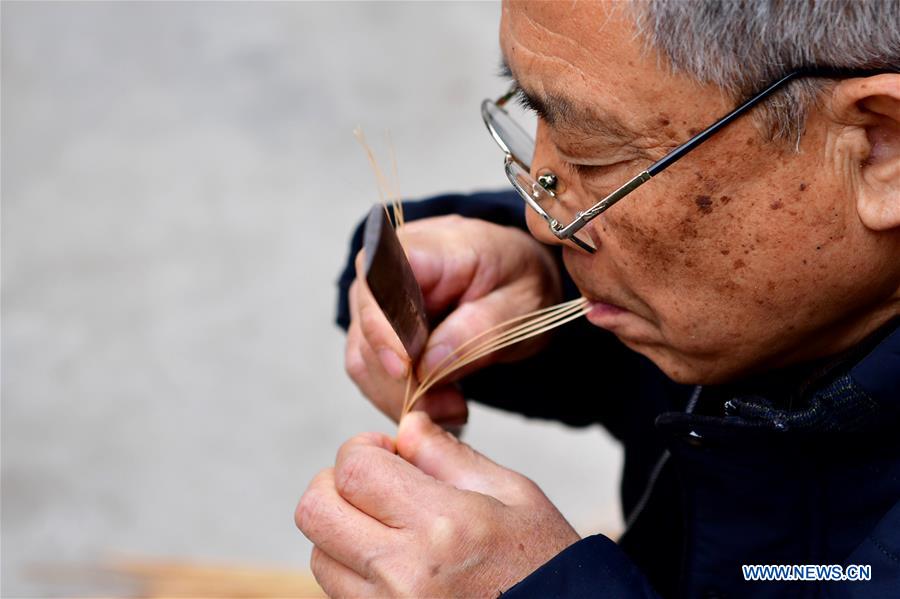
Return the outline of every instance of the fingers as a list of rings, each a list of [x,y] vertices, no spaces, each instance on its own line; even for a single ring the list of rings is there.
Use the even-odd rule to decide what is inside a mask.
[[[393,329],[366,285],[363,266],[364,256],[362,250],[357,256],[356,262],[357,272],[357,278],[352,286],[351,305],[351,319],[359,321],[362,334],[366,341],[374,350],[387,373],[393,378],[398,380],[405,378],[409,367],[409,358],[399,338]]]
[[[492,496],[508,505],[518,504],[537,491],[537,487],[522,475],[502,467],[485,457],[432,422],[423,413],[413,412],[403,418],[400,424],[396,444],[399,455],[424,473],[461,489]]]
[[[430,389],[415,405],[414,410],[423,411],[428,414],[432,421],[443,427],[458,427],[465,424],[468,420],[468,407],[465,398],[455,385],[443,385]]]
[[[311,542],[340,563],[363,576],[367,576],[368,558],[382,544],[386,541],[389,529],[372,517],[360,511],[341,497],[337,490],[334,469],[330,468],[321,472],[313,479],[299,502],[295,512],[295,524]]]
[[[541,306],[542,299],[526,285],[512,284],[497,289],[482,297],[462,304],[447,317],[432,333],[417,369],[419,380],[424,380],[426,376],[437,368],[443,368],[477,349],[479,345],[495,338],[509,329],[498,329],[470,343],[466,343],[498,325]],[[514,347],[498,353],[491,353],[451,373],[443,380],[448,382],[457,380],[466,375],[498,361],[509,359],[510,355],[528,354],[528,347]]]
[[[442,314],[453,305],[459,304],[433,332],[417,369],[417,379],[421,381],[440,366],[440,383],[452,382],[491,363],[518,359],[534,353],[545,341],[536,339],[485,355],[450,372],[442,369],[471,350],[505,332],[498,330],[464,347],[464,343],[508,320],[557,301],[560,294],[557,267],[549,253],[520,231],[472,219],[448,216],[409,223],[399,232],[417,280],[422,288],[429,314]],[[401,343],[366,285],[363,276],[363,255],[361,251],[356,258],[358,277],[350,289],[351,324],[346,355],[347,371],[360,389],[378,408],[395,420],[399,417],[407,388],[406,379],[413,366]],[[443,390],[419,405],[441,422],[465,419],[464,400],[452,391]]]
[[[433,332],[429,338],[423,357],[418,366],[418,380],[424,380],[426,376],[437,368],[445,368],[470,350],[475,349],[480,342],[489,340],[486,337],[465,346],[463,344],[505,320],[502,316],[497,296],[503,294],[492,294],[491,296],[463,304],[451,313],[447,317]],[[471,364],[466,368],[452,373],[445,381],[453,381],[485,364],[489,360],[481,360],[479,364]]]
[[[427,310],[431,315],[440,314],[444,312],[470,290],[471,283],[477,271],[478,259],[477,251],[467,244],[455,247],[441,246],[442,241],[439,237],[409,233],[405,236],[411,241],[415,241],[415,245],[408,244],[407,255],[414,274],[422,290]]]
[[[310,568],[317,582],[330,598],[374,596],[375,585],[365,578],[329,555],[316,545],[311,553]]]
[[[385,358],[384,351],[393,355],[392,348],[383,348],[380,355],[374,344],[389,338],[400,346],[400,351],[404,351],[398,339],[363,281],[358,279],[351,286],[349,293],[351,319],[345,352],[345,363],[348,374],[363,394],[367,396],[383,413],[396,422],[399,418],[407,388],[408,362],[391,370],[389,361],[397,356]],[[428,412],[434,421],[446,426],[459,426],[467,421],[468,411],[464,397],[455,387],[446,386],[430,390],[417,404],[417,408]],[[390,331],[389,336],[383,329]]]
[[[393,449],[393,443],[363,435],[355,437],[343,445],[339,450],[334,470],[334,483],[338,493],[351,505],[387,526],[402,529],[408,528],[425,518],[431,513],[429,507],[446,497],[446,485],[441,485],[387,448]],[[444,486],[443,491],[437,490],[436,486]]]
[[[345,366],[348,374],[363,394],[380,410],[395,422],[399,419],[406,390],[405,374],[400,379],[392,376],[363,332],[363,322],[366,321],[370,331],[373,326],[371,311],[365,319],[361,317],[359,308],[361,296],[371,295],[358,280],[351,285],[349,298],[351,311],[351,322],[348,331],[345,353]],[[386,319],[383,324],[389,329]],[[405,371],[407,367],[399,369]]]

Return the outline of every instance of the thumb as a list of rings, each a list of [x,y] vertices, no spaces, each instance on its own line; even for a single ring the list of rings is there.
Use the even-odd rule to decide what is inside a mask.
[[[508,288],[502,288],[476,300],[463,303],[445,318],[429,337],[428,342],[418,366],[418,379],[422,380],[433,371],[445,368],[482,343],[493,337],[494,333],[486,335],[461,348],[462,345],[495,326],[520,314],[521,308],[519,302],[510,300]],[[497,361],[503,354],[495,354],[491,353],[451,373],[443,382],[451,382]],[[496,335],[504,332],[497,330]]]
[[[398,454],[426,474],[463,490],[473,491],[492,496],[506,503],[515,503],[515,498],[520,495],[523,483],[530,484],[528,480],[516,473],[498,465],[432,422],[425,412],[411,412],[401,420],[396,441]]]
[[[468,408],[467,403],[463,395],[455,385],[437,385],[420,398],[413,409],[426,412],[434,423],[438,424],[443,428],[464,426],[468,419]]]

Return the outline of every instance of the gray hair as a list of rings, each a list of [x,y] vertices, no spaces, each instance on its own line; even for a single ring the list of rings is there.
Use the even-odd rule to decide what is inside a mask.
[[[698,81],[718,85],[735,101],[742,100],[768,83],[793,70],[803,67],[900,70],[900,0],[638,0],[634,5],[638,31],[648,43],[665,57],[674,71],[683,73]],[[798,144],[810,109],[829,82],[820,79],[799,79],[763,103],[757,115],[766,138],[772,140],[796,140]]]

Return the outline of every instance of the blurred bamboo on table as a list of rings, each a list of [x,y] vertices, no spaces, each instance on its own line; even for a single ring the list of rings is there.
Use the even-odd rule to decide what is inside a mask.
[[[309,573],[277,569],[192,563],[184,561],[133,561],[119,561],[109,566],[111,570],[133,580],[140,597],[149,599],[201,597],[230,599],[235,598],[320,598],[326,596]]]

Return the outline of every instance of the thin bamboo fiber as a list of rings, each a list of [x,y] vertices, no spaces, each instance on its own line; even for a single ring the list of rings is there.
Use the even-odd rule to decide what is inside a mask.
[[[510,319],[491,328],[462,344],[442,361],[425,377],[416,390],[405,402],[403,411],[404,415],[410,411],[421,397],[436,384],[454,372],[475,361],[492,353],[544,333],[578,318],[586,314],[588,310],[588,301],[583,297],[542,309]],[[469,349],[462,350],[485,336],[487,339]],[[519,325],[511,326],[521,321]]]
[[[308,573],[248,567],[231,567],[175,561],[130,560],[110,564],[101,570],[125,577],[137,586],[139,597],[150,599],[215,597],[220,598],[246,598],[325,597],[324,593]],[[588,301],[583,297],[512,318],[486,330],[458,346],[419,383],[412,372],[407,378],[402,415],[408,413],[429,390],[457,370],[496,351],[544,333],[583,316],[588,311]],[[392,145],[388,136],[392,166],[393,184],[384,176],[361,130],[353,131],[364,149],[377,181],[381,203],[394,227],[398,229],[405,225],[402,203],[397,185],[397,167]]]
[[[420,382],[416,381],[413,367],[407,378],[401,417],[407,414],[424,395],[436,384],[461,368],[492,353],[544,333],[587,314],[589,301],[582,297],[515,317],[492,327],[458,346]],[[388,208],[388,200],[394,213],[393,226],[398,229],[405,225],[403,207],[399,191],[396,159],[390,137],[386,134],[392,165],[393,185],[384,175],[360,128],[353,132],[364,149],[376,179],[380,201],[391,221],[391,212]]]
[[[376,178],[377,187],[380,201],[390,221],[396,230],[405,225],[402,203],[400,197],[398,185],[399,180],[396,160],[389,134],[385,133],[390,150],[394,182],[393,186],[384,175],[370,146],[367,142],[361,127],[357,127],[354,131],[355,136],[365,152],[370,165]],[[393,218],[388,206],[388,200],[393,210]]]

